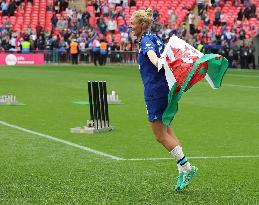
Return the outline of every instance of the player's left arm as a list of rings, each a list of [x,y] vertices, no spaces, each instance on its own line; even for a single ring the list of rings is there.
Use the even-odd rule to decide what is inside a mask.
[[[162,68],[165,63],[165,62],[164,58],[161,58],[157,57],[156,53],[152,50],[149,50],[147,53],[149,59],[158,69],[158,71]]]
[[[156,53],[156,51],[161,52],[161,51],[163,48],[163,44],[159,41],[157,41],[157,43],[152,42],[149,38],[143,38],[141,41],[141,47],[143,54],[146,54],[151,62],[158,68],[158,71],[163,67],[164,63],[164,59],[159,58]]]

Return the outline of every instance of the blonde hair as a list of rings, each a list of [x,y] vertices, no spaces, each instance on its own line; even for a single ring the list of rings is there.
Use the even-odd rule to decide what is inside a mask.
[[[134,19],[136,19],[137,22],[142,24],[143,26],[143,30],[148,30],[151,26],[153,21],[152,16],[153,16],[153,12],[152,9],[148,8],[144,10],[138,10],[134,12],[133,13],[132,15]]]

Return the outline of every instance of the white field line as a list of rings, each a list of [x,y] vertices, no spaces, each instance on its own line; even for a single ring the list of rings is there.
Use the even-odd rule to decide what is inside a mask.
[[[211,156],[205,157],[207,156],[195,157],[186,157],[189,159],[222,159],[226,158],[224,159],[240,158],[259,158],[259,155],[253,155],[251,156]],[[169,158],[136,158],[126,159],[124,160],[133,161],[148,161],[165,160],[175,160],[171,157]]]
[[[222,83],[222,87],[226,86],[230,87],[234,87],[247,88],[255,89],[259,89],[259,86],[252,86],[240,85],[234,84]],[[206,82],[201,82],[199,83],[206,84],[208,85],[208,83]]]
[[[166,160],[173,160],[173,158],[172,157],[168,158],[128,158],[128,159],[108,154],[105,153],[88,147],[79,145],[68,141],[56,138],[55,137],[44,134],[30,130],[2,121],[0,121],[0,124],[5,126],[9,127],[28,133],[52,140],[58,142],[77,148],[88,152],[115,160],[132,161],[147,161]],[[242,158],[259,158],[259,155],[252,155],[250,156],[213,156],[205,157],[207,156],[195,157],[188,157],[188,159],[219,159]]]
[[[11,124],[8,123],[3,121],[0,121],[0,124],[5,126],[13,128],[24,132],[39,136],[45,138],[71,146],[88,152],[93,153],[97,155],[103,156],[114,160],[123,160],[123,158],[122,158],[108,154],[105,153],[94,149],[92,149],[88,147],[79,145],[68,141],[56,138],[55,137],[44,134],[27,129]]]
[[[259,78],[259,75],[254,75],[248,74],[250,75],[235,74],[226,74],[226,76],[237,77],[241,77],[254,78]]]

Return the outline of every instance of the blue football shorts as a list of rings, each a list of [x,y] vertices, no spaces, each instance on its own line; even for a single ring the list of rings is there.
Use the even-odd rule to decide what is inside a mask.
[[[168,98],[167,97],[163,97],[165,98],[161,98],[152,100],[146,100],[146,107],[148,118],[149,121],[152,122],[156,120],[162,121],[162,117],[163,113],[167,106],[168,102]]]

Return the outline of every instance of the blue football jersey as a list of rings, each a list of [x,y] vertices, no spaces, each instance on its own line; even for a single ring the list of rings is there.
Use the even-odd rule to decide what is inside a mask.
[[[165,46],[161,38],[160,38],[156,35],[150,32],[145,32],[142,36],[141,40],[140,41],[140,51],[139,49],[138,59],[139,67],[142,79],[144,86],[144,96],[146,101],[149,100],[165,97],[168,95],[169,91],[168,85],[165,76],[165,72],[163,68],[158,72],[158,68],[150,61],[147,55],[147,51],[153,50],[156,54],[159,58],[160,57],[165,47]]]

